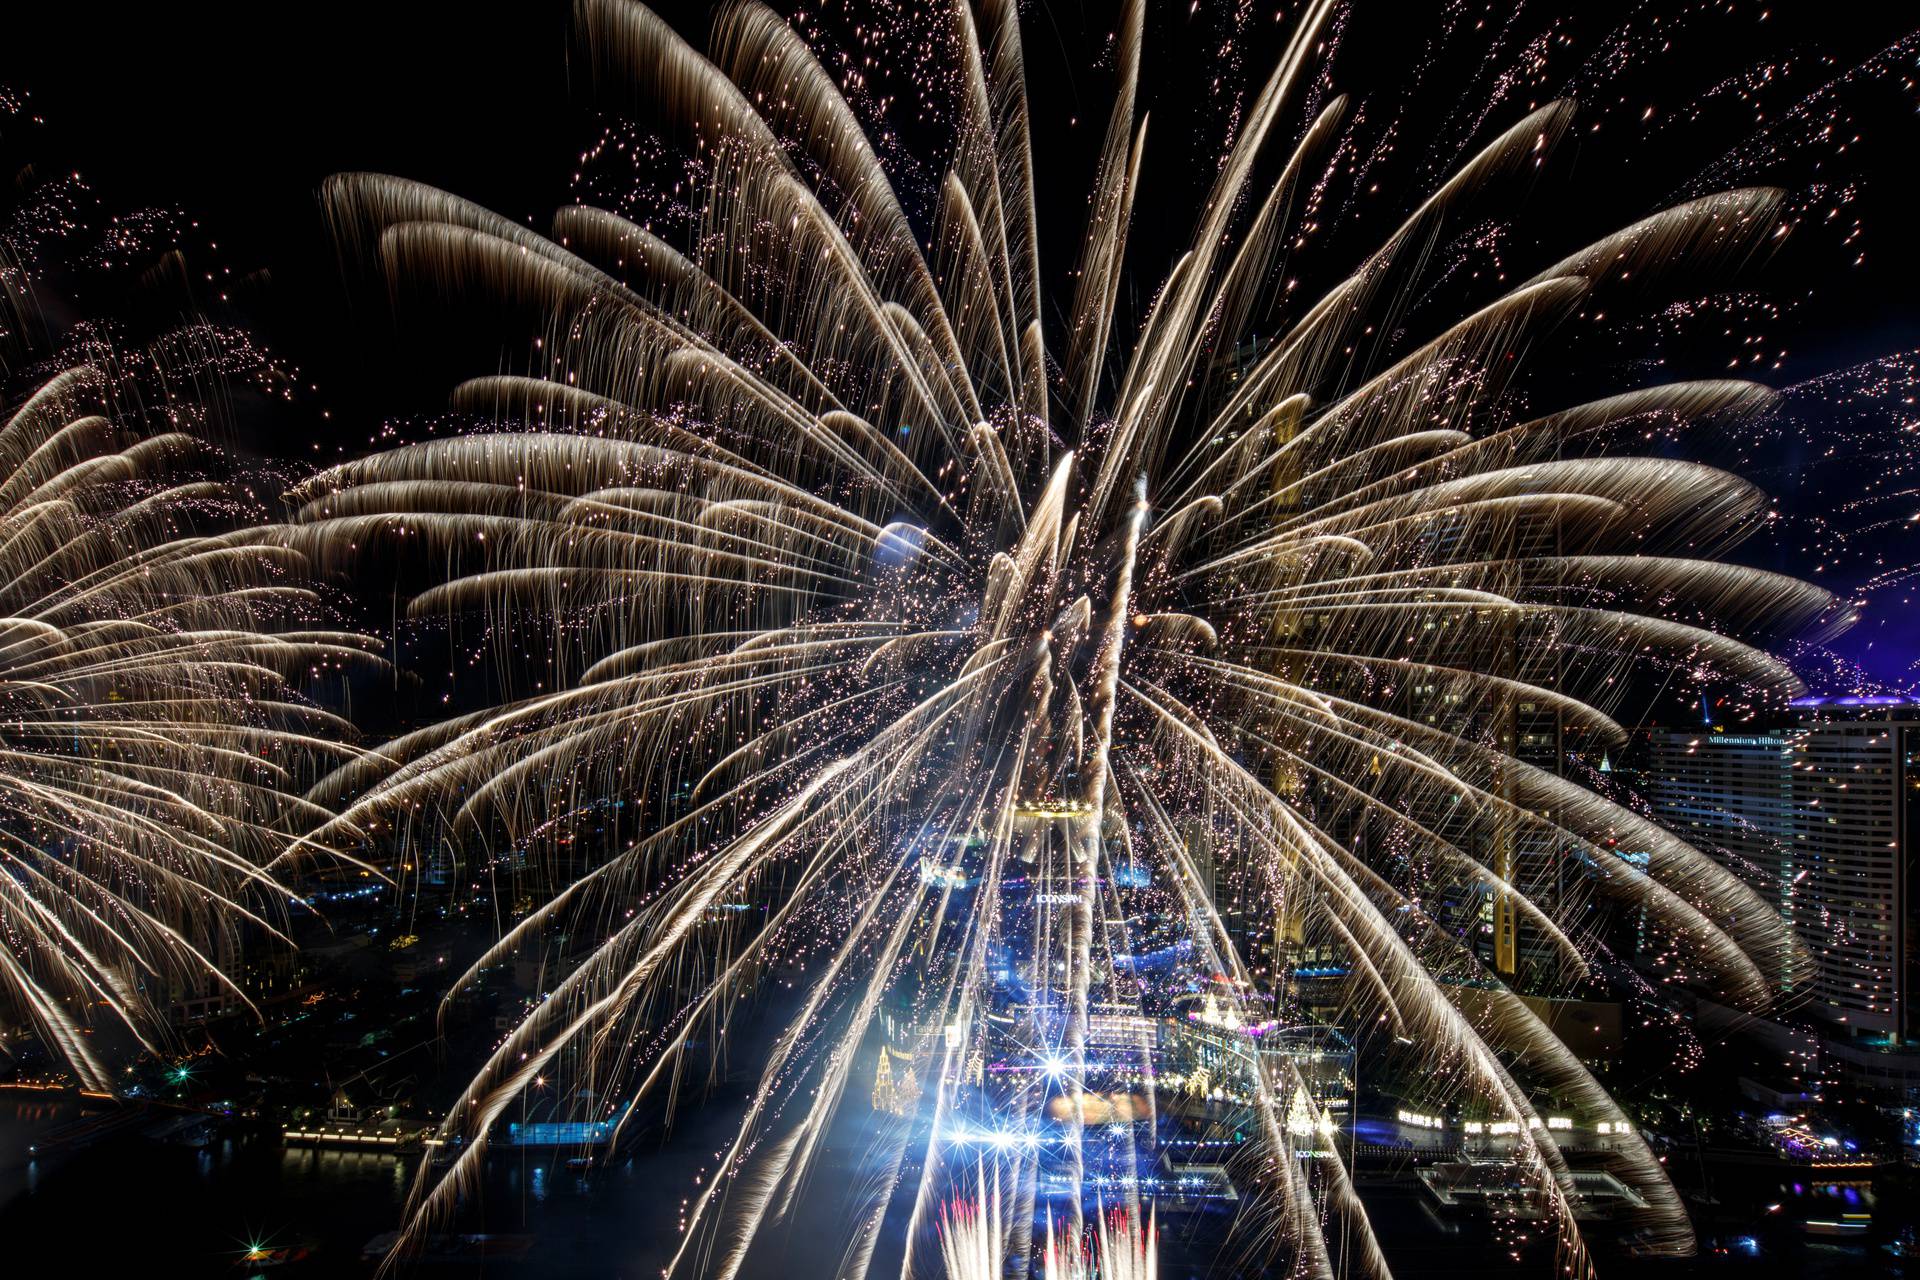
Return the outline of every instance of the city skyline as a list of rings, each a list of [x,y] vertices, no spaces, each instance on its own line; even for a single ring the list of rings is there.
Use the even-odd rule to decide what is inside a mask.
[[[8,567],[0,815],[0,1121],[0,1222],[47,1266],[98,1181],[146,1226],[84,1247],[122,1267],[275,1273],[1072,1278],[1748,1269],[1754,1276],[1910,1266],[1920,1151],[1920,896],[1908,819],[1920,804],[1919,636],[1910,623],[1919,259],[1905,235],[1920,32],[1791,9],[1445,7],[1382,25],[1364,3],[1075,9],[970,0],[943,7],[573,4],[401,11],[381,38],[341,12],[313,31],[314,62],[273,77],[273,35],[225,10],[77,42],[49,9],[0,92],[0,141],[17,173],[1,240],[0,563]],[[457,105],[509,62],[524,85]],[[417,83],[341,74],[416,65]]]

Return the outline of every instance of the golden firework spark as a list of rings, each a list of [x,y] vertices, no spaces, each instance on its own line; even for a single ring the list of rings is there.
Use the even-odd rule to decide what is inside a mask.
[[[0,425],[0,838],[0,992],[89,1088],[112,1086],[85,1033],[88,1007],[100,1006],[150,1046],[173,978],[210,982],[247,1001],[217,962],[221,938],[249,926],[279,938],[290,893],[275,880],[276,868],[308,845],[301,834],[331,816],[299,795],[318,770],[350,754],[344,721],[295,696],[295,684],[367,658],[367,640],[316,626],[318,600],[302,582],[304,558],[268,527],[194,531],[236,496],[189,468],[208,448],[187,434],[141,432],[120,421],[110,372],[79,366],[49,379]]]
[[[926,1101],[887,1138],[843,1275],[867,1273],[898,1185],[913,1186],[901,1272],[1030,1256],[1043,1176],[1065,1180],[1066,1237],[1081,1239],[1083,1191],[1157,1107],[1146,1045],[1141,1098],[1094,1088],[1093,1009],[1140,1003],[1118,972],[1136,944],[1116,872],[1146,865],[1230,1003],[1258,986],[1222,915],[1223,886],[1350,968],[1347,1017],[1498,1117],[1578,1266],[1570,1169],[1531,1101],[1536,1087],[1628,1132],[1610,1097],[1509,986],[1521,943],[1563,974],[1584,974],[1600,899],[1646,914],[1690,969],[1759,1006],[1798,959],[1775,912],[1687,843],[1523,757],[1530,724],[1617,749],[1625,734],[1609,710],[1645,671],[1781,692],[1795,677],[1754,642],[1833,614],[1826,592],[1722,559],[1766,508],[1753,485],[1699,463],[1620,452],[1639,427],[1755,413],[1770,393],[1747,382],[1682,382],[1518,418],[1506,393],[1528,345],[1598,295],[1761,250],[1778,232],[1778,191],[1733,190],[1681,204],[1578,251],[1410,342],[1385,341],[1433,270],[1427,250],[1565,134],[1575,107],[1555,101],[1511,123],[1317,300],[1270,287],[1345,109],[1336,99],[1290,132],[1330,3],[1312,3],[1220,162],[1191,238],[1119,358],[1128,237],[1147,134],[1135,111],[1144,15],[1128,3],[1116,48],[1119,78],[1066,322],[1050,335],[1040,266],[1019,20],[1007,0],[958,5],[928,20],[928,41],[950,52],[954,143],[923,244],[854,108],[799,32],[757,3],[726,9],[708,58],[630,0],[577,0],[581,66],[602,102],[643,115],[700,168],[687,247],[597,207],[562,209],[550,237],[408,180],[356,173],[329,182],[325,203],[346,247],[383,268],[397,291],[536,339],[534,367],[463,384],[455,401],[497,425],[332,467],[301,487],[301,545],[331,564],[411,546],[443,576],[409,610],[543,626],[584,669],[528,698],[419,732],[327,779],[315,801],[348,800],[343,820],[526,844],[624,805],[631,839],[505,933],[459,984],[552,934],[570,938],[563,976],[497,1049],[445,1124],[468,1143],[445,1176],[423,1169],[412,1223],[448,1209],[481,1169],[487,1131],[536,1076],[566,1066],[634,1102],[677,1084],[688,1053],[754,985],[793,972],[798,1004],[769,1052],[737,1138],[699,1187],[671,1271],[734,1276],[766,1224],[790,1213],[863,1051],[889,1022],[929,1086]],[[1292,1069],[1261,1067],[1250,1127],[1266,1234],[1308,1276],[1347,1266],[1385,1272],[1358,1200]],[[1012,1022],[1046,1069],[999,1101],[991,1142],[1007,1179],[927,1248],[935,1207],[977,1164],[972,1114],[991,1040],[995,955],[1010,947],[1033,995]],[[1643,1197],[1649,1247],[1690,1250],[1686,1213],[1639,1140],[1615,1143],[1610,1166]],[[1490,955],[1445,918],[1455,902],[1487,903],[1497,933]],[[1132,1191],[1115,1194],[1130,1239],[1149,1214]]]

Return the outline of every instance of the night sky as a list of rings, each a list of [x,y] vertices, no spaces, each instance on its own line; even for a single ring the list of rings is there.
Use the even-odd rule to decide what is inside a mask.
[[[1516,203],[1512,234],[1490,253],[1525,272],[1679,198],[1726,186],[1779,183],[1801,215],[1784,249],[1724,284],[1743,298],[1739,313],[1656,336],[1634,329],[1574,340],[1535,369],[1532,394],[1543,404],[1678,376],[1746,375],[1788,389],[1781,429],[1765,440],[1721,441],[1696,452],[1748,475],[1778,496],[1787,524],[1741,549],[1741,558],[1848,588],[1920,557],[1905,517],[1919,508],[1903,425],[1920,331],[1920,250],[1911,231],[1912,157],[1920,152],[1916,59],[1894,6],[1855,6],[1838,26],[1828,4],[1600,5],[1422,7],[1392,23],[1365,9],[1341,22],[1330,82],[1369,112],[1369,137],[1397,143],[1365,158],[1378,172],[1379,208],[1349,208],[1319,261],[1343,271],[1434,183],[1438,168],[1539,102],[1569,93],[1583,103],[1576,130]],[[27,92],[33,123],[0,140],[7,164],[81,171],[110,210],[172,205],[199,222],[188,259],[217,278],[192,303],[251,327],[314,388],[242,429],[240,447],[289,459],[326,460],[430,429],[452,379],[478,371],[470,347],[452,358],[416,333],[397,333],[378,294],[349,294],[313,198],[321,178],[340,169],[375,169],[431,182],[534,225],[584,190],[576,163],[606,126],[568,87],[565,3],[339,3],[322,11],[217,2],[180,8],[36,6],[13,22],[0,61],[0,83]],[[1138,280],[1157,280],[1187,233],[1236,107],[1269,67],[1295,8],[1154,6],[1142,92],[1150,123],[1148,178],[1132,244]],[[1026,32],[1040,169],[1043,260],[1062,299],[1112,83],[1109,65],[1076,51],[1105,46],[1107,5],[1029,5]],[[1920,647],[1900,583],[1870,593],[1866,621],[1837,646],[1884,681],[1909,684]],[[937,95],[905,55],[866,67],[907,160],[938,152]],[[1905,352],[1898,376],[1868,395],[1843,371]],[[861,50],[836,10],[804,7],[798,20]],[[698,45],[710,21],[706,5],[659,5]],[[894,171],[910,208],[933,174]],[[1872,482],[1881,492],[1869,509],[1839,512]],[[1461,279],[1493,260],[1463,250]]]
[[[83,738],[76,704],[71,753],[44,752],[98,790],[98,776],[144,749],[201,783],[207,760],[319,778],[343,819],[318,828],[369,862],[313,877],[314,935],[346,922],[310,972],[330,976],[249,1034],[266,1044],[204,1056],[251,1074],[289,1117],[347,1081],[408,1099],[444,1135],[512,1116],[479,1107],[505,1079],[520,1113],[611,1121],[616,1076],[681,1053],[727,1103],[621,1168],[653,1218],[528,1214],[529,1158],[461,1159],[493,1182],[445,1183],[482,1222],[522,1221],[556,1242],[555,1273],[607,1236],[674,1246],[704,1210],[687,1208],[724,1179],[736,1103],[747,1109],[755,1159],[855,1060],[830,1048],[944,1044],[943,1091],[978,1049],[982,1099],[990,1044],[1067,1132],[1106,1130],[1134,1161],[1131,1098],[1164,1069],[1120,1075],[1093,1122],[1087,1010],[1130,1007],[1176,1034],[1225,992],[1232,1021],[1199,1020],[1255,1046],[1306,990],[1371,989],[1341,1010],[1368,1060],[1368,1106],[1423,1088],[1443,1095],[1512,1058],[1534,1099],[1581,1100],[1512,1005],[1485,993],[1497,972],[1516,988],[1614,999],[1638,1024],[1605,1079],[1656,1101],[1704,1146],[1712,1127],[1675,1100],[1727,1093],[1725,1061],[1694,1073],[1731,1033],[1672,1009],[1665,985],[1713,976],[1717,965],[1758,1005],[1788,925],[1843,943],[1856,916],[1788,880],[1776,857],[1764,904],[1638,826],[1572,800],[1537,766],[1550,757],[1561,775],[1652,811],[1632,794],[1640,761],[1590,750],[1596,723],[1560,695],[1591,696],[1626,729],[1697,723],[1706,695],[1733,708],[1720,722],[1791,715],[1789,681],[1767,681],[1687,624],[1725,613],[1740,639],[1777,649],[1818,694],[1920,692],[1920,5],[1839,5],[1830,0],[1353,0],[1327,26],[1247,188],[1272,190],[1292,144],[1339,94],[1346,111],[1275,225],[1272,270],[1242,283],[1216,261],[1231,333],[1244,315],[1281,332],[1392,241],[1399,257],[1335,339],[1308,348],[1309,386],[1322,405],[1404,362],[1419,366],[1409,395],[1403,384],[1304,441],[1249,431],[1255,448],[1206,453],[1231,365],[1271,349],[1274,332],[1233,351],[1204,350],[1203,393],[1175,385],[1212,332],[1196,303],[1143,379],[1169,419],[1106,473],[1083,465],[1125,431],[1058,425],[1081,464],[1029,436],[1014,360],[983,406],[923,392],[911,357],[873,361],[907,326],[848,324],[822,249],[790,204],[705,201],[706,119],[662,146],[654,121],[609,114],[570,73],[569,0],[339,0],[319,7],[206,0],[188,5],[25,5],[0,45],[0,285],[26,278],[46,342],[0,330],[0,382],[15,389],[100,354],[99,369],[202,316],[239,349],[244,376],[209,357],[191,403],[159,354],[111,404],[142,438],[200,429],[234,458],[221,458],[219,503],[191,488],[180,527],[241,510],[277,586],[296,557],[283,542],[288,497],[317,470],[411,442],[501,426],[451,404],[450,389],[481,374],[576,375],[590,389],[643,384],[656,419],[624,440],[463,442],[412,471],[417,455],[307,493],[317,618],[367,636],[348,661],[299,658],[341,728],[391,756],[228,735],[210,716],[219,747],[104,733]],[[738,257],[713,270],[819,364],[805,414],[735,413],[721,390],[738,386],[599,295],[536,315],[534,275],[500,237],[468,256],[421,236],[420,267],[389,283],[332,244],[316,195],[331,174],[364,169],[431,183],[540,231],[576,201],[647,226],[682,246],[717,207],[733,220],[702,248]],[[1105,385],[1091,399],[1108,406],[1142,321],[1188,245],[1223,156],[1310,0],[1150,0],[1138,114],[1150,117]],[[934,0],[773,0],[847,94],[921,239],[936,227],[964,63]],[[1023,0],[1042,278],[1040,320],[1057,363],[1115,79],[1116,0]],[[1748,250],[1754,221],[1729,236],[1689,227],[1686,272],[1580,267],[1549,294],[1555,323],[1508,322],[1541,294],[1474,330],[1468,358],[1405,359],[1521,283],[1622,228],[1686,202],[1737,188],[1777,186],[1783,233],[1741,263],[1713,250]],[[1754,379],[1780,392],[1764,412],[1623,415],[1597,432],[1637,461],[1581,472],[1566,488],[1538,478],[1562,446],[1583,462],[1589,442],[1553,428],[1516,432],[1535,453],[1472,449],[1431,468],[1417,451],[1373,447],[1379,424],[1491,434],[1597,398],[1692,379]],[[335,1217],[335,1258],[354,1266],[366,1236],[394,1225],[399,1180],[339,1214],[224,1164],[208,1196],[198,1181],[132,1196],[156,1217],[185,1188],[203,1237],[269,1198],[285,1222]],[[1514,123],[1556,98],[1580,104],[1561,144],[1529,167],[1519,147],[1451,193],[1445,213],[1394,241],[1410,213]],[[1653,560],[1727,560],[1806,578],[1863,618],[1820,644],[1783,635],[1809,594]],[[1123,466],[1225,518],[1167,538],[1192,564],[1148,548],[1171,501],[1124,505]],[[208,557],[151,614],[252,600],[234,560]],[[1772,494],[1774,509],[1720,546],[1745,497],[1644,458],[1686,457],[1728,468]],[[1013,1149],[1023,1132],[985,1108],[927,1133],[951,1150]],[[865,1153],[808,1176],[833,1195],[881,1181],[861,1162],[884,1149],[845,1140],[822,1109],[822,1149]],[[1001,539],[1015,502],[995,487],[1059,478],[1020,543]],[[869,417],[851,461],[823,445],[840,416],[819,410],[829,393]],[[1012,442],[1018,473],[976,442],[942,459],[975,410]],[[84,818],[33,819],[37,846],[92,855]],[[1531,916],[1492,905],[1506,874],[1554,914],[1554,947]],[[1657,1205],[1649,1219],[1699,1217],[1704,1240],[1728,1225],[1721,1199]],[[513,924],[482,977],[440,1008],[440,976],[455,974]],[[664,0],[654,8],[704,46],[714,7]],[[1535,1230],[1502,1212],[1499,1231],[1451,1240],[1431,1264]],[[420,308],[455,269],[505,284]],[[1411,1182],[1377,1200],[1390,1233],[1413,1222]],[[208,1248],[157,1228],[116,1231],[110,1244]],[[954,326],[984,367],[988,328],[971,300]],[[1463,1020],[1417,1012],[1406,996],[1449,1007],[1428,976],[1460,989]],[[1077,1033],[994,1040],[1076,1007]],[[196,913],[218,913],[191,877],[161,882]],[[757,1255],[753,1265],[822,1274],[810,1253]],[[1637,1145],[1644,1124],[1598,1125],[1602,1147]],[[604,318],[648,338],[603,356]],[[9,713],[38,739],[66,740],[66,723]],[[797,1208],[792,1218],[815,1251],[841,1246]],[[1559,958],[1560,924],[1569,950],[1591,950],[1592,982]],[[463,1099],[471,1071],[497,1051],[499,1075]],[[859,1058],[849,1100],[893,1057]],[[1225,1074],[1182,1076],[1201,1108]],[[1619,899],[1568,888],[1576,863]],[[1608,488],[1622,475],[1659,500],[1638,505]],[[1531,510],[1575,512],[1548,540]],[[1308,1149],[1279,1153],[1233,1135],[1271,1168]],[[934,460],[899,486],[890,458]],[[70,1179],[96,1217],[102,1180]],[[862,266],[884,273],[900,258],[866,247]],[[1204,461],[1185,473],[1159,465],[1161,450]],[[1076,1194],[1095,1185],[1072,1138]],[[1706,1159],[1666,1172],[1707,1186]],[[1639,921],[1630,953],[1603,929]],[[85,671],[121,703],[120,675]],[[135,692],[129,710],[185,700]],[[1793,818],[1838,826],[1837,805]],[[1720,1185],[1727,1206],[1768,1202]],[[1365,514],[1312,505],[1354,475],[1333,499]],[[148,1178],[131,1164],[113,1175],[134,1187]],[[1592,572],[1572,557],[1619,554]]]

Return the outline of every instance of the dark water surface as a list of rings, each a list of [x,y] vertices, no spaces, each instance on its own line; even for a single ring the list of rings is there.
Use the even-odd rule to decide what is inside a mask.
[[[72,1101],[3,1099],[0,1110],[0,1275],[276,1277],[364,1277],[376,1268],[361,1256],[367,1241],[397,1224],[419,1157],[283,1147],[272,1135],[223,1134],[202,1149],[155,1142],[134,1125],[85,1149],[36,1158],[29,1148],[81,1113]],[[532,1235],[534,1247],[523,1262],[416,1264],[403,1273],[423,1277],[655,1277],[679,1241],[678,1218],[696,1176],[732,1134],[733,1107],[699,1108],[671,1134],[645,1139],[628,1157],[585,1175],[564,1166],[571,1150],[496,1153],[463,1228]],[[827,1280],[836,1274],[851,1227],[850,1188],[870,1183],[863,1107],[851,1107],[792,1221],[770,1229],[745,1276],[752,1280]],[[1473,1223],[1442,1221],[1406,1181],[1362,1180],[1359,1187],[1396,1275],[1401,1280],[1499,1275],[1551,1277],[1550,1255],[1508,1267]],[[1754,1248],[1667,1265],[1602,1258],[1599,1275],[1661,1280],[1709,1276],[1738,1280],[1915,1275],[1878,1248],[1830,1246],[1778,1232],[1754,1239]],[[1162,1280],[1219,1277],[1221,1222],[1163,1219]],[[292,1265],[264,1270],[246,1265],[244,1253],[253,1244],[311,1246],[310,1256]],[[875,1257],[874,1277],[895,1274],[899,1252],[883,1247]]]

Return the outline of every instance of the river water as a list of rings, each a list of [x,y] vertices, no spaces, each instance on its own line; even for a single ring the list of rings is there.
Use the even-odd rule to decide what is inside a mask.
[[[369,1239],[397,1225],[419,1157],[284,1147],[273,1137],[223,1136],[201,1149],[152,1141],[135,1125],[85,1149],[37,1159],[29,1148],[80,1113],[73,1102],[14,1095],[0,1099],[0,1275],[279,1277],[365,1277],[376,1270],[361,1254]],[[427,1277],[655,1277],[679,1240],[678,1218],[698,1172],[731,1137],[735,1108],[716,1105],[694,1109],[670,1134],[641,1141],[631,1156],[585,1176],[564,1167],[571,1150],[496,1153],[462,1227],[534,1236],[534,1248],[523,1263],[416,1265],[406,1273]],[[744,1280],[826,1280],[835,1274],[851,1227],[850,1188],[870,1180],[861,1107],[852,1105],[800,1212],[769,1236]],[[1487,1275],[1498,1262],[1472,1225],[1441,1223],[1410,1185],[1363,1185],[1361,1191],[1396,1274],[1404,1280]],[[1882,1251],[1797,1244],[1664,1266],[1628,1263],[1635,1280],[1705,1276],[1760,1280],[1797,1276],[1901,1275]],[[1206,1263],[1219,1241],[1174,1222],[1163,1222],[1162,1280],[1214,1280],[1221,1274]],[[244,1253],[252,1245],[309,1245],[312,1254],[296,1265],[262,1271],[245,1264]],[[1546,1259],[1531,1259],[1507,1275],[1551,1275]],[[1618,1259],[1600,1274],[1621,1274]]]

